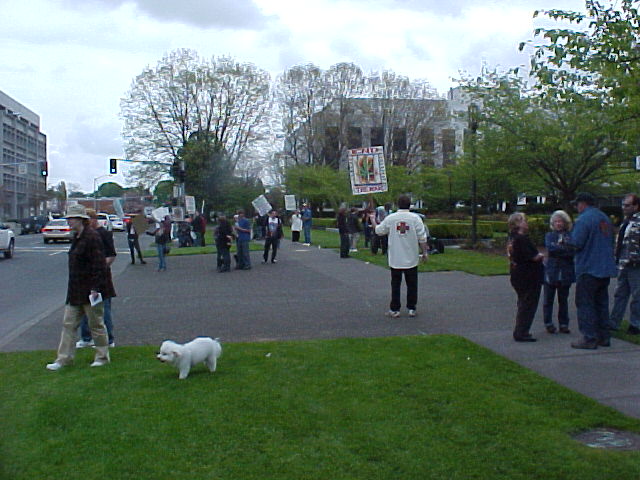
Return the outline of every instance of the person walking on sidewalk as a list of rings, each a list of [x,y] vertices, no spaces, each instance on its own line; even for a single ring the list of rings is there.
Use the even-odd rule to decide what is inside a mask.
[[[139,232],[136,230],[133,219],[136,217],[131,217],[130,221],[126,223],[127,239],[131,257],[131,264],[135,264],[135,251],[137,251],[140,264],[146,264],[143,258],[139,241]]]
[[[104,289],[106,278],[106,263],[101,238],[89,225],[89,218],[83,205],[70,205],[67,214],[68,221],[75,234],[68,255],[68,263],[69,273],[67,295],[65,304],[62,332],[55,362],[45,365],[48,370],[55,371],[73,363],[76,349],[77,330],[82,318],[83,314],[87,315],[90,329],[95,343],[95,355],[92,367],[102,366],[110,362],[107,332],[103,320],[103,305],[102,301],[93,306],[90,304],[99,300],[101,293]]]
[[[516,320],[513,337],[516,342],[535,342],[536,340],[529,332],[538,306],[543,279],[543,261],[544,257],[537,249],[528,236],[528,224],[524,214],[518,212],[511,215],[508,220],[509,235],[510,281],[518,296]]]
[[[634,194],[629,194],[624,197],[622,204],[622,210],[625,215],[625,219],[620,228],[616,244],[615,257],[619,269],[614,297],[614,303],[610,317],[610,323],[611,329],[616,330],[620,327],[628,303],[631,297],[629,326],[626,332],[631,335],[640,335],[640,198]]]
[[[268,214],[268,219],[266,223],[266,228],[264,249],[263,256],[263,263],[267,263],[268,259],[269,251],[271,247],[271,263],[277,263],[276,257],[280,240],[283,236],[282,223],[281,219],[277,215],[276,209],[271,209]]]
[[[543,307],[544,321],[547,332],[552,334],[558,331],[553,323],[553,308],[556,292],[558,299],[558,314],[559,332],[569,334],[568,298],[571,284],[575,282],[574,256],[575,252],[568,244],[569,232],[572,226],[572,222],[568,214],[562,210],[558,210],[551,215],[550,224],[552,231],[545,234],[545,245],[548,255],[545,265],[545,272],[543,290],[544,294]]]
[[[98,224],[97,215],[96,211],[92,209],[86,209],[87,214],[90,218],[89,224],[100,236],[106,263],[106,279],[103,291],[101,293],[103,302],[103,318],[105,326],[107,330],[109,347],[115,347],[114,332],[112,318],[111,301],[116,294],[112,279],[111,270],[111,266],[115,261],[117,255],[113,239],[113,233],[107,230],[102,226]],[[83,348],[93,346],[94,342],[92,336],[88,323],[88,317],[84,315],[81,322],[80,329],[80,339],[76,344],[76,348]]]
[[[570,235],[570,242],[576,250],[575,261],[576,285],[575,301],[577,309],[578,326],[583,338],[570,344],[572,348],[583,349],[595,349],[599,346],[610,347],[609,306],[609,298],[608,289],[611,277],[617,276],[613,247],[614,243],[613,228],[610,220],[602,211],[595,207],[595,197],[589,193],[579,193],[573,203],[580,214]]]
[[[159,261],[158,266],[158,272],[162,271],[166,271],[166,256],[169,244],[171,240],[171,231],[172,227],[171,222],[171,217],[167,214],[162,221],[155,224],[155,228],[153,232],[149,234],[154,236],[155,243]]]
[[[407,195],[401,195],[398,199],[398,211],[388,216],[378,225],[374,213],[370,217],[371,221],[377,235],[388,235],[388,262],[391,272],[391,296],[390,309],[386,314],[392,318],[400,317],[401,302],[400,298],[402,278],[404,276],[407,287],[407,298],[406,305],[410,317],[415,317],[418,297],[418,267],[419,261],[428,261],[427,244],[428,231],[419,215],[409,211],[411,201]]]

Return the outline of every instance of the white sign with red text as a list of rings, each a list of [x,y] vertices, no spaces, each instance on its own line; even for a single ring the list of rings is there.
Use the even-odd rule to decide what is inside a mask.
[[[348,149],[347,156],[351,181],[352,193],[355,195],[384,192],[388,190],[383,148],[382,146]]]

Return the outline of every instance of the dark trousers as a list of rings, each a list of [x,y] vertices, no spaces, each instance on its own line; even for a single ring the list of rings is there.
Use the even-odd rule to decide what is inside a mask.
[[[371,241],[371,250],[374,255],[377,254],[378,250],[381,249],[383,255],[386,255],[388,246],[388,239],[387,235],[380,236],[375,234],[373,234]]]
[[[513,336],[516,339],[520,339],[529,335],[531,326],[537,310],[541,291],[541,284],[537,284],[537,285],[522,289],[516,289],[517,297],[518,295],[517,306],[516,324],[514,329]]]
[[[137,251],[139,259],[142,263],[143,259],[139,242],[138,236],[128,236],[127,239],[130,252],[131,258],[132,263],[135,263],[135,251]]]
[[[340,257],[343,258],[348,258],[349,256],[350,242],[350,237],[348,233],[341,233],[340,236]]]
[[[220,272],[225,272],[230,270],[230,249],[226,246],[217,246],[217,270]]]
[[[300,231],[292,231],[292,242],[299,242],[300,236]]]
[[[567,327],[569,323],[568,308],[568,298],[570,289],[570,285],[550,285],[545,282],[543,289],[544,293],[543,300],[543,306],[544,322],[547,327],[553,325],[553,312],[554,300],[557,292],[558,302],[558,322],[561,327]]]
[[[581,274],[576,281],[576,290],[575,301],[577,309],[578,328],[586,341],[603,340],[607,340],[610,338],[609,323],[609,302],[608,287],[610,282],[610,278],[600,278],[592,276],[588,274]]]
[[[390,310],[395,311],[399,311],[401,307],[400,296],[401,292],[402,276],[404,276],[407,287],[407,298],[406,305],[407,309],[416,309],[418,293],[418,266],[407,269],[397,269],[391,268],[391,295]]]
[[[271,259],[272,263],[275,260],[277,253],[279,243],[279,239],[271,237],[266,237],[265,240],[263,258],[266,263],[268,259],[269,248],[271,248],[272,253],[271,254]]]

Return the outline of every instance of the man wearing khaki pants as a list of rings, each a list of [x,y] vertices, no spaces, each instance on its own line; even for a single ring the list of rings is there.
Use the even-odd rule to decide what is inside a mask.
[[[83,205],[71,205],[68,210],[66,217],[75,234],[69,252],[69,275],[67,295],[61,337],[56,360],[45,367],[49,370],[56,371],[72,363],[75,355],[78,327],[84,314],[87,315],[89,327],[95,343],[95,357],[91,367],[98,367],[109,363],[108,339],[106,330],[103,320],[103,309],[102,301],[91,307],[91,302],[99,299],[104,288],[106,279],[106,263],[101,240],[97,232],[89,226],[89,218]]]

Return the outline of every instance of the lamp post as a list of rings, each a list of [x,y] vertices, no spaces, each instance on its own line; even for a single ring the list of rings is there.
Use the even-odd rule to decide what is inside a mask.
[[[97,180],[101,179],[102,178],[109,177],[113,176],[111,174],[107,174],[105,175],[99,176],[94,178],[94,183],[93,181],[94,187],[94,194],[93,192],[94,200],[94,209],[97,213]]]
[[[474,246],[477,242],[477,190],[476,165],[477,155],[476,146],[479,110],[477,104],[471,104],[468,108],[468,115],[469,129],[471,133],[471,152],[472,174],[472,197],[471,214],[472,218],[471,233],[471,242]]]

